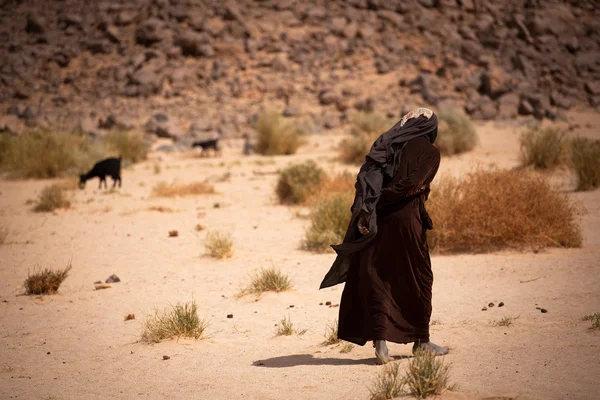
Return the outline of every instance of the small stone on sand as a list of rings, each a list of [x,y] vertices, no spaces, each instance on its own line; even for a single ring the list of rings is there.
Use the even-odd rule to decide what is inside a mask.
[[[498,307],[503,307],[504,305],[503,301],[502,303],[501,301],[498,305]]]
[[[325,305],[330,306],[331,305],[331,301],[327,301],[325,304]]]
[[[113,274],[108,278],[106,279],[105,283],[114,283],[119,282],[121,281],[119,277],[117,275]],[[102,283],[100,282],[99,282],[100,284]]]
[[[233,314],[227,314],[227,318],[231,319],[232,317],[233,319]]]
[[[541,313],[547,313],[548,311],[546,309],[542,308],[541,309]]]
[[[482,311],[487,311],[488,309],[488,308],[484,306],[482,309]]]
[[[167,355],[163,355],[163,360],[169,360],[170,358],[171,357]]]
[[[488,305],[488,307],[491,307],[489,308],[494,307],[494,303],[492,302],[491,301]]]

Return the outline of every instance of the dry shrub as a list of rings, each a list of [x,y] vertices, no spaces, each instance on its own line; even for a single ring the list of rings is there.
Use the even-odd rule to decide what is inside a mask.
[[[67,175],[75,175],[80,173],[107,154],[104,145],[99,142],[92,142],[85,135],[69,132],[53,132],[46,129],[37,128],[27,130],[16,136],[2,135],[0,149],[0,166],[2,170],[9,172],[10,176],[16,178],[52,178]]]
[[[331,345],[339,343],[341,340],[338,336],[338,320],[336,319],[332,324],[328,324],[326,327],[325,340],[322,345]]]
[[[321,198],[335,194],[350,193],[354,194],[356,179],[356,175],[346,171],[330,176],[331,175],[325,175],[318,186],[311,190],[305,203],[309,206],[314,206],[318,201]]]
[[[402,374],[399,363],[389,363],[382,368],[377,376],[375,381],[370,389],[370,400],[386,400],[395,398],[406,393],[404,387],[406,383],[405,377]]]
[[[259,116],[255,126],[257,133],[257,142],[255,146],[257,153],[265,155],[287,155],[294,154],[301,143],[301,132],[297,126],[291,121],[286,121],[278,112],[266,112]]]
[[[505,316],[499,320],[490,321],[491,326],[495,326],[510,327],[515,321],[515,320],[519,318],[519,316]]]
[[[434,184],[427,207],[434,224],[434,229],[429,234],[428,238],[431,249],[443,253],[470,252],[487,252],[502,249],[515,249],[549,247],[579,247],[582,243],[582,235],[576,220],[579,209],[567,196],[552,188],[544,178],[532,172],[518,171],[492,170],[471,172],[460,181],[450,177],[443,177]]]
[[[249,293],[259,295],[265,292],[272,291],[277,293],[289,290],[292,288],[292,283],[289,277],[285,274],[273,267],[267,269],[263,268],[253,274],[249,286],[240,293],[242,296]]]
[[[306,232],[302,247],[310,251],[323,252],[330,250],[330,244],[338,244],[342,242],[350,221],[351,216],[350,207],[352,203],[354,191],[344,191],[346,192],[333,193],[317,199],[314,204],[310,216],[310,225]]]
[[[472,150],[478,142],[478,135],[469,117],[460,111],[451,109],[452,110],[442,110],[437,114],[439,122],[438,135],[435,144],[442,154],[449,155],[458,154],[467,151]]]
[[[571,165],[577,176],[577,190],[581,191],[594,189],[600,186],[600,140],[593,140],[585,138],[575,138],[571,144]]]
[[[105,138],[107,145],[127,162],[134,163],[145,160],[149,151],[149,146],[144,140],[143,136],[138,132],[127,130],[118,129],[110,132]]]
[[[447,389],[451,390],[455,387],[449,385],[449,373],[450,367],[445,364],[442,357],[436,357],[434,353],[430,351],[419,349],[408,363],[406,371],[402,373],[399,363],[390,363],[384,366],[378,375],[371,389],[371,400],[383,400],[392,399],[401,395],[409,394],[419,399],[423,399],[430,395],[436,395],[441,394],[443,390]]]
[[[409,393],[419,399],[425,398],[429,395],[441,394],[443,390],[449,388],[449,371],[450,367],[444,363],[443,357],[436,357],[434,352],[426,350],[420,349],[416,351],[415,357],[409,360],[405,377],[405,381],[408,388]]]
[[[521,165],[526,166],[532,165],[535,169],[549,169],[558,166],[562,160],[563,150],[565,146],[565,134],[560,129],[554,128],[548,128],[539,130],[531,130],[523,134],[520,139],[521,153]]]
[[[376,114],[368,113],[370,114],[359,114],[352,120],[351,133],[351,137],[343,140],[340,145],[339,154],[342,162],[350,164],[361,164],[365,159],[366,154],[368,153],[374,141],[383,133],[393,126],[393,122]]]
[[[320,184],[324,177],[325,173],[312,159],[303,163],[290,166],[280,172],[278,182],[276,188],[276,193],[279,199],[282,204],[299,204],[304,202],[315,187]]]
[[[195,301],[194,301],[167,306],[162,310],[155,309],[153,314],[148,315],[143,325],[141,340],[150,343],[157,343],[165,339],[172,339],[176,337],[186,337],[195,339],[199,339],[203,337],[204,332],[208,326],[208,323],[199,317],[197,311],[197,306]]]
[[[582,321],[590,321],[592,325],[588,328],[591,330],[600,330],[600,313],[596,313],[588,315],[582,317]]]
[[[65,194],[63,190],[57,185],[53,184],[44,188],[41,193],[38,199],[36,206],[34,207],[34,211],[39,212],[50,212],[56,209],[61,208],[67,208],[71,205]]]
[[[47,268],[29,275],[23,283],[26,295],[34,295],[53,294],[57,292],[61,284],[68,276],[68,274],[72,267],[70,262],[64,270],[52,270]]]
[[[379,135],[390,129],[393,125],[394,122],[375,113],[362,113],[364,114],[359,114],[352,118],[351,134],[354,136],[363,135]]]
[[[289,316],[283,318],[278,326],[276,333],[277,336],[289,336],[294,334],[303,335],[307,331],[306,329],[302,330],[299,330],[295,328],[294,327]]]
[[[217,231],[209,231],[206,236],[205,240],[204,245],[209,255],[215,258],[219,259],[223,259],[232,257],[234,252],[233,247],[233,241],[230,234]]]
[[[212,185],[202,182],[195,182],[187,184],[179,184],[175,181],[169,184],[169,183],[162,181],[155,185],[152,190],[152,195],[156,197],[166,197],[187,196],[208,194],[212,194],[216,193]]]
[[[340,353],[345,353],[343,354],[349,353],[352,351],[355,346],[351,343],[345,343],[340,350]]]

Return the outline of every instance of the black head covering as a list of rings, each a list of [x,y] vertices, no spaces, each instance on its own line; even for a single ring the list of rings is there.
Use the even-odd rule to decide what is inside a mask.
[[[437,136],[438,122],[437,116],[430,110],[425,108],[417,108],[407,114],[389,130],[378,137],[373,144],[357,176],[355,198],[351,208],[352,214],[351,220],[342,244],[332,246],[338,255],[333,265],[321,284],[320,289],[345,282],[349,264],[349,255],[363,249],[377,234],[376,206],[383,188],[383,182],[391,180],[395,174],[400,162],[402,151],[408,141],[414,138],[425,136],[434,144]],[[369,231],[368,235],[361,235],[357,228],[358,220],[361,215],[365,218]]]

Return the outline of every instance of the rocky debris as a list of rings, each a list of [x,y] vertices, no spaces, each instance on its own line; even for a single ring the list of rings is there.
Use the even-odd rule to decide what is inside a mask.
[[[154,18],[150,18],[142,23],[138,26],[135,33],[136,42],[142,45],[149,46],[166,38],[166,30],[165,23],[158,19]]]
[[[233,318],[233,314],[227,314],[227,318],[230,319],[232,319]]]
[[[110,283],[116,283],[121,281],[119,277],[116,275],[114,274],[105,280],[105,283],[109,284]]]
[[[181,132],[178,128],[173,121],[171,121],[167,115],[163,113],[156,113],[145,123],[144,127],[147,132],[155,135],[162,138],[176,138],[181,136]]]
[[[171,357],[167,355],[163,355],[162,358],[164,360],[169,360]]]
[[[128,314],[124,317],[124,321],[128,321],[136,319],[135,318],[135,314]]]
[[[168,235],[170,237],[178,237],[178,235],[179,235],[177,230],[169,230]]]

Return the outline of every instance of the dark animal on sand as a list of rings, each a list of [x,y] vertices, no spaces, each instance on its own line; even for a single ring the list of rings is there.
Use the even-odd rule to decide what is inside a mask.
[[[192,144],[192,148],[201,147],[202,151],[203,156],[207,151],[212,149],[214,152],[216,154],[220,152],[220,147],[218,141],[220,140],[218,138],[214,139],[197,141]]]
[[[107,187],[106,176],[110,176],[113,180],[113,189],[118,182],[119,187],[121,187],[121,163],[122,157],[118,158],[108,158],[101,161],[97,162],[89,172],[80,176],[79,188],[83,189],[87,180],[97,177],[99,178],[99,190],[102,186],[103,182],[106,189]]]

